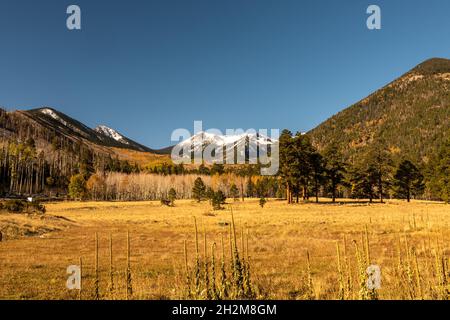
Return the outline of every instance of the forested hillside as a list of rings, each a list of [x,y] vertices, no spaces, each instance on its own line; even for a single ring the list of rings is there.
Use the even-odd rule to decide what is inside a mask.
[[[137,165],[122,156],[126,151],[138,153],[139,147],[129,146],[121,151],[125,146],[116,141],[89,128],[77,121],[53,109],[45,108],[27,111],[20,111],[8,112],[0,108],[0,193],[5,195],[46,193],[55,195],[66,192],[70,177],[76,173],[88,174],[94,172],[112,171],[117,172],[134,172],[138,170]]]
[[[343,156],[345,161],[356,162],[366,156],[372,144],[380,144],[386,146],[394,160],[406,158],[420,165],[428,163],[430,159],[439,149],[450,135],[450,60],[436,58],[425,61],[398,79],[364,99],[335,115],[308,133],[318,150],[324,150],[330,145],[335,145]]]

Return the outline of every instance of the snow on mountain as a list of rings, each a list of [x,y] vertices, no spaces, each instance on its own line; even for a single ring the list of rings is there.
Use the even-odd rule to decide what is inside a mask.
[[[126,144],[130,144],[127,138],[126,138],[118,132],[115,130],[104,125],[99,125],[94,129],[95,131],[113,139],[121,143]]]
[[[261,145],[268,145],[272,144],[277,141],[277,140],[258,133],[246,133],[231,135],[223,135],[206,132],[202,131],[194,135],[190,138],[179,143],[179,145],[200,145],[214,144],[218,146],[226,146],[231,144],[235,144],[234,145],[248,141],[256,142]]]
[[[258,148],[270,146],[278,141],[262,134],[258,133],[247,133],[227,135],[216,134],[202,131],[183,141],[177,144],[175,148],[178,150],[187,150],[187,153],[179,154],[183,158],[190,158],[192,152],[194,153],[203,152],[207,146],[211,151],[213,148],[225,150],[235,150],[239,154],[243,155],[247,154],[247,158],[251,159],[257,157],[258,152]]]
[[[51,117],[61,123],[66,126],[68,125],[67,122],[62,119],[56,112],[49,108],[44,108],[40,110],[40,112]]]
[[[63,117],[68,117],[64,115],[49,107],[45,107],[43,108],[37,109],[37,112],[39,112],[53,119],[65,127],[66,127],[76,132],[85,137],[87,137],[90,135],[86,132],[90,130],[89,128],[81,123],[78,122],[76,123],[70,120],[67,120]]]

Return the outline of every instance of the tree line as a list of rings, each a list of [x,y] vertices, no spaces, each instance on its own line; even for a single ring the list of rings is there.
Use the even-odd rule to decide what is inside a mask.
[[[427,163],[416,164],[408,159],[404,159],[397,163],[392,160],[392,155],[388,147],[382,143],[378,143],[366,146],[365,156],[345,163],[336,145],[332,143],[326,148],[320,152],[313,146],[308,135],[298,133],[294,135],[288,130],[284,130],[280,137],[280,176],[285,188],[286,193],[285,197],[288,203],[298,202],[300,199],[307,200],[313,197],[317,203],[320,196],[330,197],[334,203],[337,197],[342,197],[360,199],[368,199],[371,203],[376,199],[381,202],[386,198],[394,198],[405,199],[409,202],[412,198],[450,201],[450,141],[441,147],[440,151],[436,154]]]
[[[331,143],[324,149],[318,150],[312,144],[308,135],[298,133],[294,135],[285,129],[280,136],[280,170],[277,176],[259,177],[260,166],[247,164],[232,166],[217,164],[211,166],[201,165],[197,167],[163,163],[145,166],[119,159],[102,149],[85,143],[78,139],[59,134],[50,128],[37,125],[32,121],[25,121],[20,113],[13,116],[0,109],[1,140],[0,145],[0,196],[41,194],[47,196],[70,195],[74,198],[85,198],[97,200],[156,200],[167,196],[171,185],[179,198],[191,198],[193,182],[200,176],[206,185],[223,192],[228,198],[263,197],[285,198],[289,203],[312,199],[318,201],[320,197],[330,197],[334,201],[339,197],[357,198],[382,201],[386,198],[423,199],[450,201],[450,140],[443,144],[438,151],[419,163],[414,163],[411,159],[393,160],[398,158],[386,143],[367,143],[365,155],[358,158],[354,156],[345,162],[336,144]]]

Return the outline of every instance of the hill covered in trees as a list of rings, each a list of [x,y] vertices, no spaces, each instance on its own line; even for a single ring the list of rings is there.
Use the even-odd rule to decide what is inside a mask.
[[[57,192],[66,190],[70,177],[77,173],[87,174],[98,171],[102,172],[107,171],[131,173],[139,170],[138,164],[160,157],[167,158],[167,156],[157,155],[154,151],[135,142],[125,137],[118,141],[112,137],[92,129],[72,118],[51,108],[43,108],[26,111],[16,111],[8,112],[0,107],[0,194],[34,194],[44,192],[48,195],[50,190]]]
[[[420,64],[396,80],[362,100],[333,116],[308,133],[314,146],[320,151],[325,149],[331,145],[335,145],[345,161],[354,163],[366,157],[374,144],[384,145],[394,160],[408,159],[419,165],[427,164],[443,145],[450,136],[450,60],[446,59],[434,58]]]

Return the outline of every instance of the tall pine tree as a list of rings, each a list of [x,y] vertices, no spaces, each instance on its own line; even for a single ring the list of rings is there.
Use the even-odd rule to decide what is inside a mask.
[[[411,162],[407,160],[403,160],[399,165],[394,176],[394,187],[395,197],[404,199],[406,198],[409,203],[412,196],[417,196],[421,194],[424,189],[423,176],[417,167]]]

